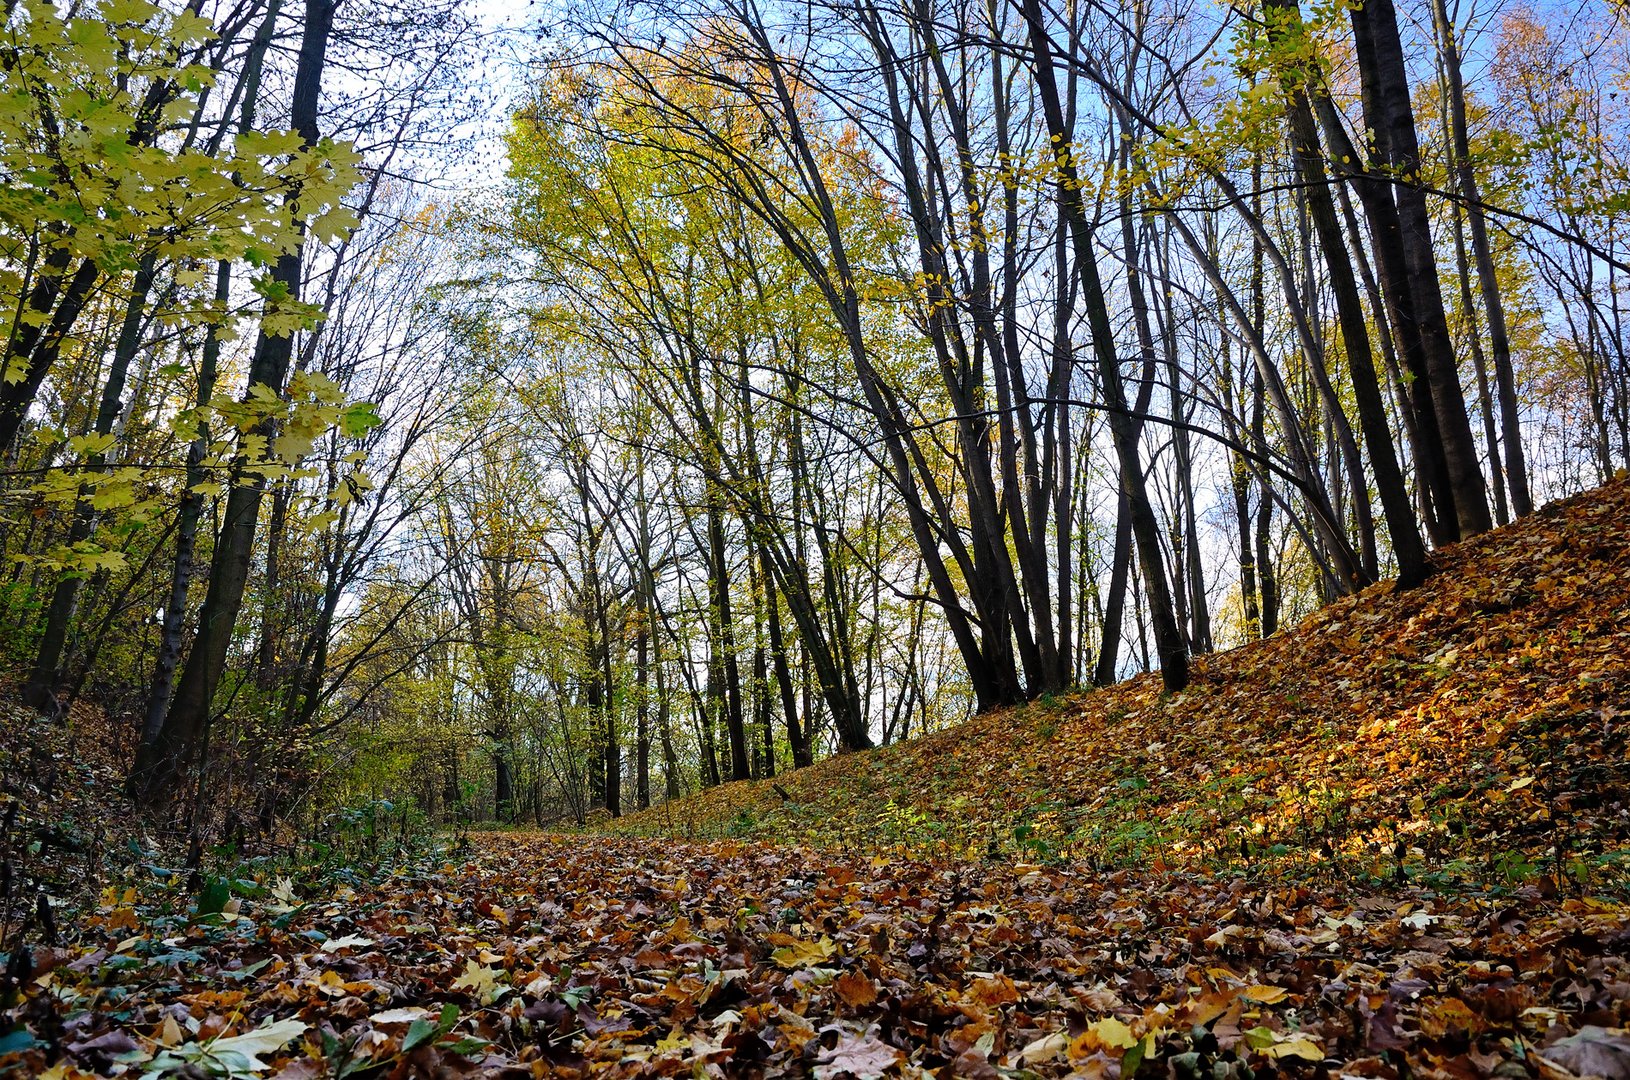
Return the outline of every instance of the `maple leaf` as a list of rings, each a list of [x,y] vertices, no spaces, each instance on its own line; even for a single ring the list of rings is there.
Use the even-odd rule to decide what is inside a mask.
[[[771,959],[780,966],[789,970],[801,967],[815,966],[832,957],[837,949],[829,937],[824,936],[817,941],[799,940],[775,950],[771,953]]]
[[[834,980],[833,987],[834,991],[840,999],[850,1006],[858,1008],[871,1004],[877,1000],[877,989],[871,978],[856,969],[844,973]]]
[[[489,968],[472,958],[467,960],[464,971],[451,984],[452,990],[467,990],[479,1001],[484,1004],[489,1004],[509,989],[498,982],[499,976],[504,973],[499,969]]]
[[[1128,1025],[1114,1017],[1106,1017],[1091,1025],[1089,1030],[1103,1046],[1120,1049],[1128,1049],[1140,1042]]]
[[[659,1055],[668,1055],[683,1054],[690,1050],[691,1044],[690,1038],[680,1027],[675,1027],[669,1033],[655,1044],[654,1050]]]
[[[1020,1000],[1020,995],[1012,979],[1001,973],[991,977],[978,980],[971,987],[969,995],[974,1001],[987,1006],[997,1006],[1016,1002]]]
[[[901,1060],[902,1051],[879,1040],[869,1033],[858,1035],[846,1033],[841,1035],[832,1049],[824,1051],[818,1057],[813,1073],[816,1080],[839,1077],[847,1074],[859,1080],[876,1080]]]

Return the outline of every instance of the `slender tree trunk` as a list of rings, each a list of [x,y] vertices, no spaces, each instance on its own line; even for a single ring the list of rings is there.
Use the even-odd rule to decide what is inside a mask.
[[[169,713],[154,739],[138,748],[134,791],[146,803],[162,802],[174,792],[178,778],[191,762],[208,722],[248,580],[264,484],[261,478],[235,467],[195,641],[176,686]],[[291,106],[291,123],[307,148],[319,140],[317,121],[321,80],[335,7],[334,0],[307,0],[305,26],[298,58]],[[263,385],[282,395],[292,353],[293,336],[273,336],[263,331],[258,338],[248,374],[249,386]],[[299,296],[303,271],[302,247],[278,257],[271,278],[292,296]],[[290,195],[291,206],[298,207],[298,191]]]
[[[662,654],[661,635],[652,633],[653,661],[657,699],[657,729],[663,761],[664,777],[664,797],[668,800],[678,799],[682,794],[678,757],[673,743],[670,705],[665,666]]]
[[[1176,623],[1160,545],[1159,526],[1147,496],[1136,431],[1125,414],[1126,402],[1107,301],[1100,281],[1078,173],[1070,157],[1074,143],[1065,123],[1054,72],[1051,44],[1047,36],[1039,0],[1024,0],[1024,13],[1029,26],[1032,72],[1042,103],[1047,129],[1054,143],[1061,198],[1072,237],[1077,271],[1082,277],[1082,297],[1086,307],[1102,391],[1109,408],[1108,422],[1118,457],[1123,487],[1129,498],[1133,532],[1153,624],[1165,690],[1180,691],[1188,685],[1189,659],[1186,638]]]
[[[42,328],[25,323],[14,334],[5,358],[5,368],[9,371],[21,369],[21,378],[0,380],[0,454],[11,450],[28,412],[48,374],[55,365],[101,274],[93,259],[82,260],[64,287],[61,278],[70,262],[67,247],[54,248],[45,262],[45,270],[30,294],[28,307],[31,314],[47,319]]]
[[[1396,206],[1389,185],[1359,164],[1363,160],[1348,136],[1342,119],[1323,86],[1308,86],[1315,113],[1330,148],[1330,161],[1337,174],[1350,181],[1363,207],[1368,225],[1388,323],[1403,369],[1398,381],[1410,432],[1425,519],[1433,541],[1440,545],[1455,540],[1453,484],[1445,462],[1440,427],[1430,388],[1418,302],[1409,279]]]
[[[773,585],[773,577],[770,571],[768,556],[761,545],[759,555],[766,588],[766,620],[770,649],[770,657],[779,694],[794,768],[800,768],[812,764],[810,748],[800,721],[795,689],[788,658],[781,620],[779,599]]]
[[[1132,531],[1129,499],[1124,488],[1118,492],[1115,530],[1111,553],[1110,579],[1104,600],[1099,650],[1092,682],[1099,686],[1111,685],[1118,679],[1120,646],[1124,631],[1125,605],[1132,563]]]
[[[1489,340],[1499,400],[1505,479],[1510,489],[1512,510],[1517,517],[1527,516],[1532,510],[1507,321],[1476,174],[1470,150],[1465,97],[1456,29],[1449,16],[1445,0],[1433,0],[1433,11],[1445,79],[1455,179],[1465,211],[1489,333]]]
[[[1451,207],[1456,259],[1456,267],[1465,332],[1472,358],[1479,409],[1488,461],[1490,483],[1495,523],[1503,526],[1511,521],[1506,496],[1505,472],[1501,459],[1501,444],[1493,397],[1491,393],[1487,359],[1483,346],[1471,286],[1471,270],[1467,254],[1463,209],[1459,204]]]
[[[205,506],[205,495],[197,488],[208,479],[203,464],[210,440],[207,430],[201,429],[189,444],[184,486],[178,509],[177,539],[168,593],[162,617],[159,642],[138,745],[147,745],[157,739],[172,700],[176,670],[182,654],[186,612],[194,576],[198,530]],[[244,59],[244,73],[234,92],[242,94],[238,114],[239,130],[250,130],[255,116],[264,57],[275,31],[283,0],[271,0]],[[202,410],[213,397],[218,376],[221,342],[217,326],[207,325],[200,361],[195,405]],[[214,301],[224,309],[230,298],[231,262],[222,260],[217,266]],[[223,138],[226,127],[224,120],[215,138]]]
[[[750,779],[751,771],[736,645],[735,627],[730,593],[722,511],[711,497],[707,513],[710,557],[710,585],[718,632],[719,670],[723,680],[724,718],[729,750],[729,778],[733,780]]]
[[[1267,476],[1262,476],[1254,531],[1255,565],[1260,601],[1260,631],[1263,638],[1271,636],[1278,628],[1280,598],[1276,571],[1272,555],[1271,538],[1274,497]],[[1253,398],[1251,424],[1254,447],[1258,453],[1266,452],[1265,425],[1265,389],[1261,375],[1258,371],[1253,378]]]
[[[604,716],[602,754],[603,782],[606,808],[614,818],[622,815],[622,746],[618,712],[619,705],[611,659],[611,635],[608,620],[607,601],[597,573],[594,580],[596,598],[600,648],[599,665],[593,676],[603,685]]]
[[[645,485],[645,460],[642,452],[635,462],[637,548],[632,570],[638,576],[635,588],[637,625],[635,645],[636,741],[635,808],[642,810],[651,805],[650,765],[651,749],[650,714],[651,650],[654,613],[651,594],[654,590],[651,569],[651,536]]]
[[[254,663],[255,686],[263,695],[270,696],[277,682],[279,640],[287,630],[283,616],[287,609],[287,600],[282,594],[283,545],[286,533],[290,482],[285,478],[275,482],[272,494],[272,506],[265,530],[265,552],[262,578],[260,623]]]
[[[185,617],[193,579],[198,532],[207,497],[197,487],[207,480],[203,462],[209,440],[207,433],[200,432],[189,445],[184,486],[178,510],[177,540],[152,677],[146,702],[140,742],[144,745],[156,739],[169,709],[176,669],[182,651]],[[207,327],[200,360],[196,404],[201,409],[214,394],[221,345],[215,326]],[[231,263],[222,260],[217,267],[215,299],[224,305],[230,293]]]
[[[1399,236],[1410,291],[1414,297],[1426,375],[1444,461],[1459,539],[1491,528],[1488,503],[1445,313],[1424,192],[1420,187],[1420,155],[1410,96],[1410,87],[1393,0],[1368,0],[1350,12],[1366,119],[1380,163],[1395,175],[1391,196],[1397,211]]]
[[[32,671],[23,691],[25,702],[42,711],[55,713],[57,695],[63,676],[63,658],[85,577],[76,573],[57,582],[48,609],[46,627],[38,647]],[[150,254],[142,258],[135,273],[108,374],[104,385],[93,429],[98,436],[110,436],[121,411],[129,369],[141,342],[147,300],[156,275],[157,256]],[[88,481],[80,489],[66,543],[71,548],[88,541],[95,532],[98,516],[91,503],[95,488]],[[105,471],[106,453],[91,454],[85,465],[88,475]]]
[[[1362,429],[1399,572],[1399,586],[1410,589],[1424,581],[1431,570],[1395,451],[1358,286],[1322,162],[1317,126],[1304,87],[1287,74],[1284,83],[1293,157],[1304,188],[1305,202],[1322,250],[1329,286],[1334,296]],[[1298,41],[1302,37],[1300,11],[1296,0],[1268,0],[1268,6],[1280,21],[1281,32],[1290,31]],[[1354,498],[1368,500],[1367,490],[1356,489]]]

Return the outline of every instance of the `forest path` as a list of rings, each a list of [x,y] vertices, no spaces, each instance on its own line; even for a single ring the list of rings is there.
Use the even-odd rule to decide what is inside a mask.
[[[133,912],[115,903],[99,915],[109,944],[54,958],[35,1033],[48,1038],[47,1003],[69,1001],[56,1037],[78,1068],[103,1072],[148,1059],[225,1074],[443,1076],[1128,1076],[1141,1066],[1147,1075],[1247,1080],[1256,1069],[1363,1076],[1564,1077],[1570,1071],[1622,1077],[1630,1043],[1612,1029],[1630,1022],[1630,920],[1624,907],[1599,901],[1546,899],[1533,887],[1498,899],[1356,889],[1347,885],[988,863],[900,860],[731,841],[699,843],[508,833],[479,835],[465,854],[431,871],[319,896],[277,895],[243,901],[234,918],[207,917],[170,929],[129,925]]]

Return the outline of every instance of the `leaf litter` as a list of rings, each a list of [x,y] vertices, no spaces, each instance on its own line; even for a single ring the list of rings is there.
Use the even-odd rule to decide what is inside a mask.
[[[1621,857],[1627,840],[1624,715],[1630,712],[1630,485],[1620,482],[1441,555],[1444,575],[1401,597],[1375,590],[1320,611],[1291,633],[1202,661],[1196,690],[1163,699],[1148,680],[993,717],[872,755],[848,755],[769,783],[728,785],[612,827],[666,836],[487,834],[447,860],[347,884],[268,876],[209,890],[188,910],[164,881],[92,890],[57,942],[11,948],[1,991],[0,1071],[65,1080],[88,1076],[282,1077],[1084,1077],[1099,1080],[1261,1080],[1281,1076],[1467,1080],[1630,1079],[1630,923]],[[35,748],[29,783],[9,793],[17,837],[51,836],[49,794],[69,798],[92,851],[118,851],[74,755]],[[67,862],[50,872],[80,892],[102,879]]]
[[[495,834],[478,837],[467,859],[276,915],[277,901],[246,901],[230,923],[213,916],[131,945],[116,896],[89,920],[84,945],[39,953],[17,1010],[36,1045],[10,1059],[27,1073],[55,1077],[151,1073],[227,1076],[1070,1076],[1237,1080],[1281,1074],[1397,1078],[1623,1077],[1630,1058],[1630,927],[1623,904],[1602,899],[1442,894],[1418,887],[1377,891],[1194,873],[852,856],[737,840],[653,846],[638,839]]]

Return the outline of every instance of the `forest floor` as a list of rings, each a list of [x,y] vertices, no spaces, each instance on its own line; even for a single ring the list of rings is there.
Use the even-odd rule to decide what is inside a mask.
[[[1150,679],[1004,714],[876,752],[847,755],[769,782],[732,784],[611,824],[606,835],[485,834],[425,857],[330,868],[241,866],[188,896],[118,806],[116,767],[63,740],[96,741],[92,719],[66,733],[10,710],[2,717],[6,896],[14,901],[12,862],[65,897],[50,934],[28,902],[7,908],[0,1067],[22,1075],[351,1076],[1078,1076],[1111,1080],[1262,1080],[1279,1075],[1484,1080],[1630,1079],[1630,763],[1630,485],[1622,481],[1442,554],[1443,575],[1405,596],[1377,586],[1266,642],[1200,660],[1192,690],[1164,698]]]

